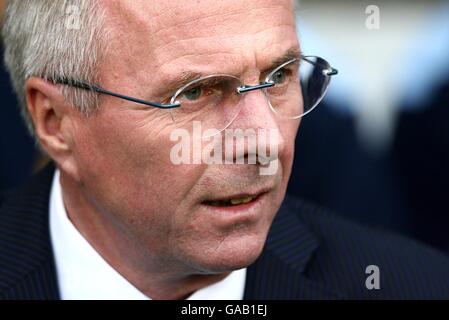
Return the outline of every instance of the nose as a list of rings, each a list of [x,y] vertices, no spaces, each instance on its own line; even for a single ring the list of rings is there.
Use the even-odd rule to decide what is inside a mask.
[[[258,157],[265,158],[270,161],[274,160],[281,155],[285,147],[285,143],[280,124],[280,119],[272,110],[269,104],[268,99],[263,90],[251,89],[241,94],[241,98],[239,103],[241,103],[240,112],[228,128],[236,130],[240,129],[245,130],[251,129],[257,134],[258,146],[258,150],[257,151]],[[246,148],[245,153],[248,154],[249,152]],[[261,146],[266,150],[260,150]]]

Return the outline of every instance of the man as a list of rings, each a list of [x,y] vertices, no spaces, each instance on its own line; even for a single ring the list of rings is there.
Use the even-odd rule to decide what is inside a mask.
[[[9,1],[3,33],[7,65],[24,108],[23,113],[39,144],[54,162],[23,189],[2,195],[0,210],[0,297],[12,299],[141,299],[374,298],[449,297],[449,259],[431,249],[389,234],[354,225],[296,199],[284,198],[290,174],[295,140],[300,118],[316,106],[336,71],[324,59],[302,56],[297,38],[293,2],[289,0],[212,1],[202,0],[193,4],[183,1]],[[230,130],[250,130],[262,142],[261,132],[270,132],[269,145],[253,150],[249,139],[223,164],[220,152],[228,142],[222,134]],[[193,144],[182,145],[180,162],[174,149],[184,133]],[[195,139],[196,126],[208,132]],[[306,65],[312,71],[306,79],[302,73]],[[240,141],[237,134],[231,141],[231,147]],[[197,157],[199,151],[210,146],[214,147]]]

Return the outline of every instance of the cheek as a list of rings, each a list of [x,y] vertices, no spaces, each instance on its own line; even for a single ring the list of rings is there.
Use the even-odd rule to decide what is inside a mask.
[[[180,203],[201,175],[204,169],[200,166],[184,165],[174,165],[170,158],[170,152],[174,143],[170,141],[171,126],[165,124],[163,119],[145,119],[141,117],[125,115],[119,116],[102,116],[82,123],[76,132],[80,133],[76,136],[76,154],[83,182],[88,188],[99,195],[108,195],[106,201],[113,202],[122,201],[122,209],[125,205],[130,210],[142,213],[159,210],[175,210],[175,206]]]
[[[80,165],[84,165],[86,170],[96,172],[100,172],[110,170],[112,175],[131,174],[136,171],[144,171],[156,167],[157,163],[159,168],[163,169],[168,157],[169,151],[166,145],[167,137],[164,133],[164,126],[163,122],[144,118],[145,111],[135,111],[127,110],[122,112],[118,111],[116,113],[103,111],[100,115],[78,124],[75,149],[76,155],[79,160]]]
[[[301,119],[298,120],[290,121],[282,125],[281,130],[280,128],[284,141],[285,145],[281,159],[285,168],[290,168],[292,164],[295,151],[295,142],[299,128],[301,123]]]

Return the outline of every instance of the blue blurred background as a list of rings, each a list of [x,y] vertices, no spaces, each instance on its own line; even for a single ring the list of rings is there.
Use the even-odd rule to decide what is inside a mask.
[[[333,79],[328,95],[322,104],[303,119],[297,141],[295,164],[288,191],[331,209],[356,221],[387,228],[418,239],[449,252],[449,11],[449,1],[332,1],[302,0],[298,14],[298,28],[304,53],[323,56],[341,73]],[[0,73],[0,190],[15,187],[29,178],[36,163],[37,155],[32,138],[28,135],[22,122],[8,78],[2,66]],[[367,29],[366,22],[370,15],[364,10],[374,3],[380,10],[379,29]]]

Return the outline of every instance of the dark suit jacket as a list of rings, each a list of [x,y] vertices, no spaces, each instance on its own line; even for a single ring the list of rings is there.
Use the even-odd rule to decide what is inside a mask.
[[[300,200],[287,197],[272,225],[264,251],[257,261],[248,268],[245,292],[246,299],[316,299],[361,298],[365,299],[384,298],[449,298],[449,259],[441,253],[417,243],[383,231],[360,226],[342,219],[322,209],[307,204]],[[56,272],[49,231],[49,197],[54,169],[50,165],[23,188],[0,196],[0,299],[59,299],[59,295]],[[380,289],[368,290],[365,285],[366,277],[365,270],[368,265],[377,265],[380,270]]]

